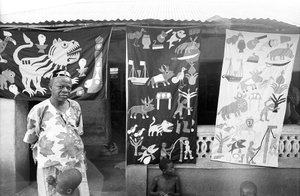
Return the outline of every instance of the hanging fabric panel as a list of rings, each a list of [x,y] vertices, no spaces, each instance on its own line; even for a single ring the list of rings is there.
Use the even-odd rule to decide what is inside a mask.
[[[128,108],[127,115],[127,133],[129,146],[127,150],[127,164],[157,164],[161,158],[167,158],[172,160],[176,163],[195,163],[196,159],[197,101],[200,47],[200,28],[196,27],[174,27],[170,28],[164,27],[153,27],[127,26],[127,104]]]
[[[22,30],[0,30],[0,97],[19,100],[35,100],[40,101],[51,96],[48,86],[52,71],[59,68],[64,69],[70,72],[73,86],[70,98],[78,100],[92,100],[98,98],[106,98],[107,84],[107,56],[108,48],[111,32],[111,27],[94,28],[75,30],[63,32],[59,31],[48,31],[21,29]]]
[[[212,149],[212,160],[233,163],[277,167],[278,165],[278,151],[279,139],[281,134],[286,106],[286,100],[294,63],[299,36],[295,34],[279,34],[257,33],[244,32],[240,31],[226,30],[226,34],[225,47],[220,87],[218,107],[216,120],[215,137]]]

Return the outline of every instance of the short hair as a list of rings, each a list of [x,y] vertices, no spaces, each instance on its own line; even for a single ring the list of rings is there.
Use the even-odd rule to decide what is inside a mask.
[[[70,169],[65,170],[61,173],[58,176],[56,182],[57,180],[57,185],[61,190],[66,191],[69,189],[75,190],[78,187],[82,180],[82,175],[80,171],[78,169],[74,168],[70,168]],[[65,192],[58,192],[61,194],[65,194]]]
[[[159,165],[160,170],[162,170],[163,171],[167,169],[167,165],[170,163],[174,163],[172,161],[166,158],[164,158],[160,160]]]
[[[256,184],[251,181],[245,181],[241,183],[240,188],[240,192],[243,188],[252,189],[256,192],[254,193],[257,193],[257,188]]]

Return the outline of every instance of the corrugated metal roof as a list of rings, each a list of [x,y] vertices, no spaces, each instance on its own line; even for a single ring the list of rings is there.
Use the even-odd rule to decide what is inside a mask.
[[[293,4],[283,1],[273,0],[271,4],[270,1],[260,1],[254,0],[245,2],[240,0],[213,1],[203,0],[184,0],[180,1],[172,0],[110,0],[102,0],[98,2],[82,2],[69,4],[47,8],[10,14],[4,14],[0,15],[0,20],[3,24],[12,23],[29,23],[27,24],[44,23],[50,21],[58,23],[64,21],[90,21],[132,21],[152,19],[156,20],[193,21],[198,21],[203,22],[217,15],[223,18],[234,19],[250,19],[263,20],[268,19],[293,25],[300,27],[300,13],[299,9],[300,5],[300,0],[294,1],[288,0],[288,2],[293,2]]]

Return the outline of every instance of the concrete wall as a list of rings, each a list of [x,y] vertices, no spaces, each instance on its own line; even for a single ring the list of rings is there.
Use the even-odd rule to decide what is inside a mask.
[[[98,135],[99,141],[101,144],[105,144],[111,140],[111,135],[109,130],[110,128],[110,119],[109,104],[107,99],[103,100],[87,101],[79,101],[82,110],[83,116],[84,130],[86,135],[93,133],[97,133]]]
[[[28,106],[27,102],[23,101],[18,101],[0,98],[0,164],[0,195],[6,196],[13,195],[24,188],[29,185],[29,172],[30,174],[29,165],[29,148],[28,144],[25,144],[22,140],[26,131],[26,117],[28,110]]]
[[[105,149],[104,145],[111,141],[111,123],[110,108],[110,104],[108,98],[103,100],[85,101],[79,101],[82,110],[83,116],[84,130],[84,134],[82,135],[82,139],[85,145],[86,154],[88,159],[96,158],[98,156],[105,153]]]
[[[183,196],[239,196],[239,187],[241,183],[246,180],[253,181],[257,186],[259,196],[298,196],[300,193],[300,169],[267,168],[230,169],[214,169],[176,168],[176,172],[179,177]],[[161,174],[161,171],[157,168],[152,168],[148,170],[147,187],[149,189],[152,179],[157,175]]]
[[[127,196],[146,196],[147,194],[147,166],[143,165],[128,165],[126,168],[126,186]]]

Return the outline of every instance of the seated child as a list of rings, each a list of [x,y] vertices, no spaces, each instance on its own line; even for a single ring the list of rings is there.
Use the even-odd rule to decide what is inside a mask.
[[[240,188],[240,196],[257,196],[257,186],[251,181],[245,181],[241,183]]]
[[[159,166],[160,170],[161,168],[162,174],[155,177],[152,182],[150,189],[150,196],[158,195],[159,196],[180,196],[180,187],[179,178],[176,174],[175,176],[175,171],[174,166],[172,161],[166,158],[164,158],[160,160]]]
[[[48,184],[54,186],[57,193],[61,194],[61,196],[80,196],[79,189],[77,188],[81,182],[82,180],[82,176],[81,172],[77,169],[73,168],[69,169],[67,169],[58,175],[56,179],[51,175],[47,179]]]

